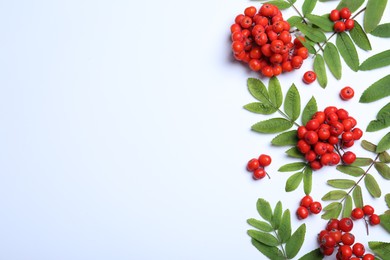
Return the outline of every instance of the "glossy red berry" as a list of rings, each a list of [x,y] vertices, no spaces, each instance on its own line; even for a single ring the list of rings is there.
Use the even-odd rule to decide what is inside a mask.
[[[371,254],[365,254],[362,259],[363,260],[375,260],[375,256]]]
[[[329,16],[330,20],[335,22],[336,21],[340,20],[340,11],[336,9],[335,9],[333,10],[332,10]]]
[[[270,156],[265,154],[261,154],[258,159],[260,166],[263,167],[269,166],[271,164],[272,160]]]
[[[339,221],[339,225],[338,225],[340,230],[344,232],[349,232],[351,231],[353,227],[353,223],[352,219],[348,218],[343,218]]]
[[[257,168],[253,173],[253,178],[257,180],[260,179],[264,178],[266,175],[266,171],[262,168]]]
[[[254,17],[257,11],[256,7],[252,6],[251,6],[249,7],[248,7],[244,10],[244,14],[249,17]]]
[[[304,73],[303,78],[303,82],[307,84],[310,84],[315,81],[317,77],[315,72],[313,71],[308,71]]]
[[[303,219],[307,218],[309,214],[309,210],[305,207],[301,206],[297,209],[296,213],[299,219]]]
[[[359,128],[354,128],[352,131],[353,135],[353,139],[355,140],[359,140],[363,135],[363,131]]]
[[[351,15],[351,12],[349,8],[345,7],[341,9],[340,12],[340,17],[343,19],[349,19]]]
[[[260,166],[258,159],[254,158],[250,160],[249,160],[247,164],[247,170],[251,172],[252,172],[259,168]]]
[[[342,156],[342,159],[345,164],[351,164],[356,160],[356,156],[353,152],[349,151],[345,152]]]
[[[338,230],[339,228],[339,222],[341,222],[337,219],[330,219],[327,224],[326,226],[326,230],[330,231],[334,229]]]
[[[352,30],[354,28],[355,22],[353,19],[347,19],[345,22],[345,29],[348,30]]]
[[[355,243],[352,248],[353,254],[357,257],[361,257],[363,256],[365,252],[365,248],[363,244],[359,243]]]
[[[348,232],[347,232],[342,235],[341,240],[344,245],[353,245],[355,241],[355,236],[352,234]]]
[[[334,31],[338,33],[344,32],[345,30],[345,23],[342,21],[338,21],[334,23]]]
[[[320,202],[314,201],[316,202],[311,203],[310,208],[310,212],[314,213],[312,214],[317,214],[321,212],[322,208],[322,206]]]
[[[369,216],[371,216],[374,212],[374,208],[370,205],[364,205],[362,209],[364,213],[364,215]]]
[[[369,217],[369,221],[371,225],[376,225],[380,224],[381,221],[379,216],[377,214],[373,214]]]
[[[334,247],[336,244],[336,242],[333,237],[328,234],[323,236],[320,242],[320,244],[326,247]]]
[[[323,255],[329,256],[333,254],[334,250],[334,247],[328,247],[321,245],[320,247],[320,251],[321,251]]]
[[[341,99],[344,100],[349,100],[354,97],[354,91],[351,87],[347,86],[347,87],[342,88],[339,95],[340,95]]]
[[[351,217],[356,220],[358,219],[362,219],[364,217],[364,213],[362,209],[360,208],[356,208],[354,209],[353,209],[351,213]]]
[[[262,5],[259,11],[259,13],[263,16],[272,16],[274,13],[274,7],[270,4],[265,4],[263,5]]]
[[[349,245],[344,245],[340,246],[338,251],[340,254],[341,260],[349,260],[352,255],[353,254],[352,249]]]
[[[312,203],[313,203],[313,198],[309,195],[307,195],[303,197],[300,202],[300,206],[302,206],[308,208],[309,208]]]

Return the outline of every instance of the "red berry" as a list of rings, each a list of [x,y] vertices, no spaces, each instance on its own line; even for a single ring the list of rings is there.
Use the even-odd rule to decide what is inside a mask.
[[[260,9],[259,12],[262,16],[273,16],[274,12],[274,7],[270,4],[263,4]]]
[[[302,206],[298,207],[298,208],[296,213],[299,219],[303,219],[307,218],[309,214],[309,210],[305,207]]]
[[[241,27],[246,29],[250,27],[251,27],[253,22],[251,17],[247,16],[244,16],[244,17],[240,22]]]
[[[356,156],[353,152],[349,151],[345,152],[342,156],[342,159],[345,164],[351,164],[356,160]]]
[[[310,152],[311,147],[307,142],[301,139],[301,140],[298,141],[297,146],[298,149],[302,154],[306,154],[309,150]]]
[[[354,28],[355,22],[353,19],[347,19],[345,22],[345,29],[348,30],[352,30]]]
[[[336,229],[331,229],[333,230],[329,231],[330,236],[331,236],[335,239],[336,243],[339,243],[341,241],[342,233],[341,231]]]
[[[356,220],[357,219],[362,219],[364,217],[364,213],[362,209],[360,208],[356,208],[354,209],[353,209],[351,213],[351,217]]]
[[[254,159],[249,160],[247,164],[247,170],[251,172],[252,172],[259,168],[260,166],[258,159],[252,158]]]
[[[362,259],[363,260],[375,260],[375,256],[371,254],[365,254]]]
[[[354,128],[352,131],[353,135],[353,139],[355,140],[359,140],[362,136],[363,135],[363,131],[359,128]]]
[[[373,207],[369,205],[364,205],[362,209],[364,213],[365,214],[363,215],[370,216],[374,213],[374,209]]]
[[[265,154],[261,154],[258,159],[259,163],[261,167],[265,167],[270,165],[272,160],[270,156]]]
[[[306,124],[306,129],[310,131],[311,130],[315,131],[316,130],[319,128],[320,124],[321,123],[317,120],[319,119],[313,119],[309,120]]]
[[[332,10],[329,16],[330,20],[335,22],[336,21],[340,20],[340,14],[339,10],[335,9],[333,10]]]
[[[321,203],[316,201],[316,202],[311,203],[310,208],[310,212],[314,213],[312,214],[317,214],[321,212],[322,208],[322,207]]]
[[[342,260],[349,260],[352,255],[352,248],[348,245],[342,245],[341,247],[340,245],[338,252],[340,253],[341,259]]]
[[[353,98],[354,94],[354,90],[350,87],[348,86],[341,89],[340,94],[339,94],[342,100],[348,100],[352,98]]]
[[[349,8],[345,7],[341,9],[340,12],[340,17],[343,19],[349,19],[351,15],[351,12]]]
[[[353,223],[352,219],[348,218],[343,218],[339,221],[339,225],[338,225],[340,230],[344,232],[348,232],[351,231],[353,227]]]
[[[323,236],[320,242],[320,244],[326,247],[334,247],[336,244],[336,242],[333,237],[328,234]]]
[[[307,195],[303,197],[300,202],[300,206],[306,207],[306,208],[310,207],[311,203],[312,205],[313,200],[311,196],[309,195]]]
[[[309,162],[310,162],[314,161],[317,157],[317,154],[312,150],[308,151],[305,155],[305,160]]]
[[[353,252],[353,254],[357,257],[361,257],[363,256],[365,252],[365,248],[363,244],[359,243],[355,243],[352,248]]]
[[[295,69],[299,69],[302,65],[303,61],[302,57],[298,56],[293,56],[293,57],[291,61],[292,67]]]
[[[266,176],[266,172],[263,168],[260,168],[256,169],[253,173],[253,178],[257,180],[260,179],[264,178]]]
[[[345,23],[342,21],[337,21],[336,23],[335,21],[334,27],[334,31],[338,33],[344,32],[345,30]]]
[[[244,14],[247,16],[252,17],[254,17],[257,11],[256,7],[252,6],[249,7],[248,7],[244,10]]]
[[[330,231],[334,229],[337,229],[338,231],[339,227],[339,220],[337,219],[330,219],[327,224],[326,226],[326,230]]]
[[[232,42],[232,43],[231,47],[234,53],[239,53],[243,51],[244,51],[245,46],[244,45],[241,41],[236,41]]]
[[[318,136],[317,132],[311,130],[306,133],[304,139],[305,137],[305,141],[309,144],[314,144],[318,142]]]
[[[321,244],[320,249],[323,255],[329,256],[333,254],[334,250],[334,247],[326,247],[322,245]]]
[[[355,241],[355,236],[352,234],[348,232],[347,232],[342,235],[341,240],[344,245],[353,245]]]
[[[376,225],[380,224],[381,221],[379,216],[377,214],[373,214],[369,217],[369,221],[371,225]]]
[[[307,84],[309,84],[315,81],[317,77],[315,72],[313,71],[307,71],[303,76],[303,82]]]
[[[308,49],[305,47],[300,47],[297,51],[297,55],[301,57],[303,58],[301,59],[307,59],[309,55]]]
[[[272,77],[273,75],[273,71],[272,67],[267,65],[268,66],[264,66],[261,70],[262,74],[266,77]]]

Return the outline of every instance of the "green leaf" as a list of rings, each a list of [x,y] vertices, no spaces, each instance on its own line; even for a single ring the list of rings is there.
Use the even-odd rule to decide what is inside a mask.
[[[375,169],[379,172],[382,177],[388,180],[390,180],[390,168],[386,163],[380,162],[376,162],[374,165]]]
[[[320,249],[321,248],[316,248],[318,249],[315,249],[306,254],[297,260],[322,260],[324,256],[321,252]]]
[[[301,172],[297,172],[289,177],[286,182],[285,189],[286,192],[290,192],[294,190],[298,187],[301,182],[303,178],[303,173]]]
[[[385,151],[379,154],[379,158],[380,162],[386,163],[390,163],[390,154],[388,153],[386,152],[388,151]]]
[[[317,75],[317,80],[319,84],[322,88],[324,88],[326,87],[328,82],[327,77],[327,73],[326,71],[324,58],[319,54],[318,53],[315,57],[313,66],[315,71]]]
[[[350,29],[350,36],[357,46],[364,50],[369,51],[367,50],[372,50],[371,44],[367,35],[364,31],[360,24],[356,21],[355,20],[354,27],[351,31]]]
[[[285,210],[283,214],[281,223],[278,230],[278,234],[281,242],[284,243],[291,237],[291,221],[290,212],[287,208],[287,210]]]
[[[362,168],[356,166],[344,165],[339,165],[335,168],[338,170],[343,173],[356,177],[358,177],[362,176],[365,172]]]
[[[355,161],[351,164],[349,165],[353,166],[357,166],[359,167],[364,166],[368,166],[374,161],[370,158],[367,158],[357,157]]]
[[[369,242],[368,243],[369,247],[375,254],[375,255],[380,257],[383,259],[388,259],[388,257],[390,254],[390,243],[386,242],[377,242],[371,241]]]
[[[282,205],[281,201],[278,201],[278,202],[275,206],[271,222],[272,227],[276,230],[278,229],[282,220],[282,215],[283,211],[282,209]]]
[[[296,145],[296,144],[298,140],[297,134],[297,130],[292,130],[290,131],[284,132],[278,135],[274,138],[271,140],[272,145],[279,146],[283,146]]]
[[[264,220],[271,221],[272,217],[272,210],[270,205],[269,202],[261,198],[260,197],[257,201],[256,208],[257,206],[257,210],[260,215]]]
[[[341,0],[339,4],[336,8],[336,9],[340,10],[344,7],[348,7],[352,13],[356,11],[364,2],[366,0]]]
[[[294,121],[299,117],[301,109],[300,100],[300,95],[298,90],[294,84],[292,84],[292,85],[289,89],[286,94],[284,105],[284,110],[291,120],[292,121]]]
[[[247,83],[248,89],[251,95],[256,99],[262,102],[262,103],[269,104],[269,96],[266,87],[263,83],[263,82],[258,79],[252,78],[248,78]]]
[[[308,102],[304,108],[302,112],[302,124],[305,125],[307,125],[306,124],[318,110],[316,99],[312,96],[310,100]]]
[[[371,32],[371,35],[379,37],[388,38],[390,37],[390,23],[387,23],[379,25]]]
[[[342,204],[340,202],[336,202],[332,208],[328,210],[326,210],[324,214],[320,217],[323,219],[328,220],[334,218],[338,218],[339,214],[340,215],[342,208]]]
[[[390,102],[389,102],[379,111],[376,117],[376,120],[371,121],[367,127],[366,131],[371,132],[380,130],[390,126]]]
[[[285,258],[282,252],[275,246],[273,246],[271,247],[257,241],[258,240],[252,239],[251,241],[253,245],[254,246],[264,255],[270,259],[277,260],[285,260]]]
[[[359,70],[359,59],[357,51],[354,44],[348,34],[344,32],[342,33],[338,33],[336,39],[336,44],[339,51],[344,60],[349,67],[355,72]]]
[[[269,94],[269,98],[271,102],[276,108],[280,108],[282,104],[283,100],[283,95],[280,83],[277,77],[272,77],[269,82],[268,90]]]
[[[347,192],[342,190],[334,190],[332,191],[331,191],[325,194],[322,198],[322,200],[327,201],[333,200],[337,200],[342,199],[346,194],[347,196]]]
[[[255,219],[252,218],[247,220],[248,224],[262,231],[269,232],[273,231],[273,229],[271,225],[269,223]]]
[[[339,52],[334,44],[330,42],[328,42],[325,47],[324,50],[324,59],[329,69],[336,79],[341,79],[342,71],[342,67]]]
[[[302,169],[306,166],[306,163],[302,162],[296,162],[292,163],[286,164],[282,166],[278,169],[278,171],[283,172],[289,172],[296,171]]]
[[[265,2],[276,6],[281,10],[287,9],[292,6],[291,5],[291,4],[287,2],[278,0],[273,0]]]
[[[305,15],[305,16],[309,21],[323,30],[323,31],[328,32],[332,32],[334,31],[333,26],[334,28],[334,23],[327,17],[310,14],[309,13]]]
[[[259,114],[267,115],[275,113],[277,110],[276,108],[269,104],[266,104],[258,102],[252,102],[254,103],[250,103],[244,106],[245,109],[251,112]]]
[[[317,29],[314,28],[302,23],[297,23],[295,26],[307,37],[312,40],[316,42],[324,42],[326,41],[326,37],[324,33],[321,30]]]
[[[382,18],[385,8],[387,4],[387,0],[368,0],[366,7],[366,9],[364,15],[363,26],[366,32],[369,33],[375,29],[378,25],[380,21]]]
[[[252,238],[266,245],[271,246],[278,246],[279,244],[278,240],[272,235],[268,233],[263,232],[256,230],[248,230],[248,235]]]
[[[371,196],[375,198],[379,198],[381,195],[381,190],[377,182],[374,177],[370,174],[366,174],[365,178],[364,179],[365,184],[367,189],[371,195]]]
[[[310,167],[306,167],[308,168],[305,168],[303,177],[304,189],[305,194],[308,195],[311,193],[312,189],[312,169]]]
[[[351,215],[353,205],[352,198],[350,195],[347,195],[346,199],[344,201],[344,206],[342,212],[342,217],[345,218],[350,217]]]
[[[388,208],[390,208],[390,193],[389,193],[385,195],[385,200]]]
[[[364,204],[363,199],[361,188],[358,184],[354,189],[352,195],[354,203],[356,207],[362,208]]]
[[[344,189],[349,189],[353,187],[356,183],[355,181],[347,179],[332,179],[327,181],[327,184],[335,188]]]
[[[363,93],[360,98],[359,102],[364,103],[368,103],[381,99],[390,95],[390,88],[388,87],[390,84],[390,75],[388,75],[383,78],[377,81],[368,87]]]
[[[310,39],[306,38],[305,37],[305,41],[304,41],[300,39],[298,40],[301,42],[303,46],[307,48],[309,53],[311,54],[315,54],[317,52],[315,48],[314,47],[315,42],[312,42]]]
[[[329,204],[323,208],[324,211],[328,211],[336,208],[340,206],[340,202],[333,202]]]
[[[306,225],[304,224],[302,224],[291,236],[289,240],[287,242],[285,247],[287,258],[290,259],[294,258],[297,255],[303,244],[306,232]]]
[[[360,66],[359,69],[360,70],[364,71],[371,70],[383,67],[390,65],[390,50],[387,50],[380,53],[374,55],[365,60]]]
[[[303,15],[307,16],[306,15],[311,13],[314,9],[316,5],[317,1],[318,0],[305,0],[303,3],[302,7],[302,11]]]
[[[292,122],[286,119],[282,118],[275,118],[266,120],[257,123],[252,126],[251,129],[256,132],[263,133],[277,133],[285,131],[289,129],[293,126]]]
[[[302,21],[302,19],[298,16],[291,16],[291,17],[287,19],[287,21],[290,25],[291,27],[295,27],[297,23],[301,23]]]
[[[362,140],[361,145],[364,149],[368,151],[373,152],[375,153],[376,151],[377,146],[374,144],[366,140]]]
[[[385,151],[389,149],[390,147],[390,132],[388,132],[379,142],[376,149],[376,153],[380,153]]]
[[[381,221],[380,223],[382,227],[386,230],[387,230],[388,233],[390,233],[390,215],[388,214],[383,214],[381,215],[380,216]]]
[[[292,147],[286,151],[285,152],[287,155],[293,158],[296,158],[300,159],[304,158],[304,155],[296,148],[298,147]]]

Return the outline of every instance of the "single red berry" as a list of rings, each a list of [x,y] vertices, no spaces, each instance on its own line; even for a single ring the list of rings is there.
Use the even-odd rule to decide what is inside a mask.
[[[365,248],[363,244],[359,243],[355,243],[352,248],[353,252],[353,254],[357,257],[361,257],[363,256],[365,252]]]
[[[318,142],[318,136],[317,132],[311,130],[306,133],[304,138],[307,143],[310,144],[314,144]]]
[[[381,221],[379,216],[377,214],[373,214],[369,217],[369,221],[371,225],[376,225],[380,224]]]
[[[351,164],[356,160],[356,156],[353,152],[349,151],[345,152],[342,156],[342,159],[345,164]]]
[[[269,166],[271,164],[272,160],[270,156],[265,154],[261,154],[258,159],[260,166],[263,167]]]
[[[374,212],[374,208],[370,205],[364,205],[362,209],[364,213],[364,215],[369,216],[371,216]]]
[[[274,12],[274,7],[270,4],[263,4],[260,9],[259,12],[262,16],[273,16]]]
[[[273,70],[273,75],[276,76],[280,75],[282,72],[282,66],[278,64],[274,64],[272,68]]]
[[[323,142],[317,142],[314,147],[314,152],[318,155],[325,155],[323,154],[327,153],[327,144]]]
[[[325,153],[321,156],[320,161],[323,166],[330,165],[332,164],[332,154],[328,153]]]
[[[340,95],[341,99],[344,100],[349,100],[354,97],[354,91],[351,87],[347,86],[347,87],[342,88],[339,95]]]
[[[328,113],[326,116],[326,122],[331,123],[331,122],[335,122],[339,120],[339,118],[336,112],[330,112],[332,113]]]
[[[323,128],[319,128],[321,129],[318,129],[318,135],[319,139],[324,140],[322,141],[328,140],[329,136],[330,138],[330,133],[328,129]]]
[[[317,156],[317,154],[312,150],[308,151],[305,155],[305,160],[309,162],[311,162],[315,160],[316,160]]]
[[[324,111],[325,115],[326,115],[333,112],[336,113],[338,109],[336,108],[338,107],[333,106],[329,106],[325,108]]]
[[[338,230],[339,228],[339,220],[337,219],[330,219],[327,224],[326,226],[326,230],[330,231],[334,229]]]
[[[329,231],[325,230],[323,230],[318,234],[317,239],[319,243],[320,243],[324,235],[330,234],[329,233]]]
[[[317,111],[312,117],[312,119],[317,119],[321,125],[322,124],[323,124],[325,120],[325,113],[322,111]]]
[[[251,172],[252,172],[259,168],[260,166],[258,159],[254,158],[250,160],[249,160],[247,164],[247,170]]]
[[[256,7],[252,6],[249,7],[248,7],[244,10],[244,14],[247,16],[252,17],[254,17],[257,11]]]
[[[234,53],[239,53],[243,51],[244,51],[245,46],[244,45],[241,41],[236,41],[232,42],[232,43],[231,47]]]
[[[261,68],[261,63],[259,59],[251,59],[249,62],[249,66],[251,70],[255,71],[259,71]]]
[[[337,243],[339,243],[341,241],[342,233],[341,231],[336,229],[332,229],[331,231],[328,231],[330,236],[332,236],[336,242]]]
[[[337,115],[339,120],[343,120],[348,118],[349,116],[348,110],[347,112],[346,110],[341,108],[342,109],[338,109],[336,112]]]
[[[341,259],[342,260],[349,260],[352,255],[353,254],[352,249],[349,245],[342,245],[341,247],[340,245],[338,252],[340,253]]]
[[[317,214],[321,212],[322,208],[322,206],[320,202],[316,201],[312,203],[311,202],[310,208],[310,212],[314,213],[312,214]]]
[[[363,131],[359,128],[354,128],[352,131],[353,135],[353,139],[355,140],[359,140],[362,136],[363,135]]]
[[[330,128],[330,133],[332,136],[336,136],[337,137],[345,130],[344,127],[344,126],[341,122],[337,121],[332,121],[334,122],[330,122],[331,127]]]
[[[352,30],[354,28],[355,22],[353,19],[347,19],[345,22],[345,29],[348,30]]]
[[[338,33],[344,32],[345,30],[345,23],[342,21],[338,21],[334,23],[334,31]]]
[[[308,49],[305,47],[300,47],[297,51],[297,55],[301,57],[303,58],[301,59],[307,59],[309,55]]]
[[[251,17],[248,16],[244,16],[244,17],[240,22],[241,27],[245,29],[249,28],[251,27],[253,22]]]
[[[273,76],[273,71],[272,67],[267,65],[268,66],[264,66],[261,70],[262,74],[266,77],[270,77],[269,78]]]
[[[338,225],[340,230],[344,232],[349,232],[351,231],[353,227],[353,223],[352,219],[348,218],[343,218],[339,221],[339,225]]]
[[[282,70],[288,72],[292,71],[293,69],[291,62],[292,61],[284,61],[282,64]]]
[[[303,60],[302,57],[295,55],[297,56],[293,56],[291,60],[292,67],[295,69],[299,69],[302,65],[303,64]]]
[[[302,139],[297,142],[297,147],[299,151],[303,154],[306,154],[309,150],[310,152],[311,146],[304,140]]]
[[[318,129],[320,126],[320,121],[319,123],[318,119],[310,119],[306,124],[306,129],[310,131],[310,130],[314,131]]]
[[[313,201],[312,197],[309,195],[307,195],[303,197],[300,202],[300,206],[306,207],[306,208],[310,207],[310,206]]]
[[[266,171],[262,168],[257,168],[253,173],[253,178],[257,180],[260,179],[264,178],[266,175]]]
[[[355,236],[352,234],[348,232],[347,232],[342,235],[341,240],[344,245],[353,245],[355,241]]]
[[[330,20],[334,22],[340,20],[340,11],[336,9],[332,10],[329,16]]]
[[[357,208],[353,209],[351,213],[351,217],[356,220],[357,219],[362,219],[364,216],[364,211],[360,208]]]
[[[343,142],[346,142],[353,141],[354,137],[353,139],[353,133],[349,131],[346,131],[342,133],[341,137]]]
[[[310,168],[313,170],[318,170],[322,168],[323,167],[320,161],[318,160],[319,159],[315,160],[311,162],[310,163]]]
[[[334,247],[336,244],[336,242],[333,237],[328,234],[323,236],[320,242],[320,244],[326,247]]]
[[[303,82],[307,84],[310,84],[315,81],[317,77],[315,72],[313,71],[308,71],[304,73],[303,78]]]
[[[345,7],[341,9],[340,12],[340,17],[343,19],[349,19],[351,15],[351,12],[349,8]]]
[[[329,256],[333,254],[334,250],[334,247],[328,247],[321,245],[320,246],[320,251],[321,251],[323,255]]]
[[[375,256],[371,254],[365,254],[362,259],[363,260],[375,260]]]
[[[309,210],[305,207],[302,206],[298,207],[298,208],[296,213],[299,219],[303,219],[307,218],[309,214]]]
[[[299,126],[297,130],[297,135],[299,139],[305,138],[304,137],[308,130],[307,130],[305,126]]]
[[[337,153],[333,152],[332,155],[332,165],[336,165],[340,162],[341,158],[340,157]]]

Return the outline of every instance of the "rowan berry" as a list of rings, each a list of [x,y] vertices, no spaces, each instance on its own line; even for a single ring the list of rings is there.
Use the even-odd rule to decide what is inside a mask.
[[[253,22],[251,17],[247,16],[244,16],[244,17],[240,22],[241,27],[246,29],[251,27]]]
[[[316,201],[310,204],[310,212],[314,213],[312,214],[317,214],[321,212],[322,208],[322,206],[320,202]]]
[[[251,51],[249,53],[251,58],[254,59],[259,59],[263,56],[262,55],[260,47],[253,47]]]
[[[363,131],[359,128],[354,128],[352,131],[353,135],[353,139],[355,140],[359,140],[362,136],[363,135]]]
[[[340,254],[341,260],[349,260],[352,255],[352,248],[348,245],[343,245],[339,247],[338,251]]]
[[[330,130],[330,134],[334,136],[338,136],[344,131],[344,127],[343,124],[338,121],[332,121],[331,123]]]
[[[334,247],[336,244],[336,242],[333,237],[328,234],[327,234],[323,236],[320,242],[320,244],[326,247]]]
[[[352,30],[354,28],[355,22],[353,19],[347,19],[345,22],[345,30]]]
[[[352,219],[348,218],[343,218],[339,221],[338,225],[339,229],[344,232],[349,232],[351,231],[353,227],[353,223]]]
[[[336,242],[337,243],[339,243],[341,241],[342,233],[340,230],[336,229],[331,229],[333,230],[328,231],[330,236],[332,236]]]
[[[277,53],[273,54],[270,58],[270,62],[274,64],[278,64],[282,63],[283,58],[281,54]]]
[[[320,251],[321,251],[323,255],[329,256],[333,254],[334,250],[334,247],[326,247],[322,245],[320,245]]]
[[[344,32],[345,30],[345,23],[342,21],[337,21],[336,23],[335,21],[334,27],[334,31],[338,33]]]
[[[305,126],[299,126],[297,130],[297,135],[299,139],[305,138],[304,137],[308,130],[307,130]]]
[[[282,70],[288,72],[292,71],[293,69],[292,65],[290,61],[284,61],[282,64]]]
[[[342,134],[342,141],[345,142],[353,141],[354,137],[353,139],[353,133],[349,131],[344,131]]]
[[[355,236],[352,234],[348,232],[347,232],[342,235],[341,240],[344,245],[349,245],[349,246],[354,244],[355,240]]]
[[[298,207],[298,208],[296,213],[299,219],[303,219],[307,218],[309,214],[309,210],[305,207],[302,206]]]
[[[271,22],[273,24],[278,22],[283,21],[283,17],[280,15],[276,15],[272,17]]]
[[[260,9],[259,12],[262,16],[273,16],[274,12],[274,8],[273,5],[269,4],[263,4]]]
[[[318,142],[318,136],[317,132],[311,130],[306,133],[304,139],[305,137],[305,141],[309,144],[314,144]]]
[[[342,156],[342,159],[345,164],[351,164],[356,160],[356,156],[353,152],[349,151],[345,152]]]
[[[333,106],[329,106],[324,109],[325,116],[328,114],[333,112],[336,113],[338,109],[336,108],[338,107]]]
[[[364,213],[364,215],[369,216],[371,216],[374,212],[375,211],[373,207],[370,205],[364,205],[362,209]]]
[[[289,31],[285,30],[286,31],[283,31],[279,34],[278,39],[282,41],[285,44],[287,44],[292,41],[291,40],[292,38],[290,33],[289,32]],[[287,45],[286,48],[287,50]]]
[[[369,221],[371,225],[376,225],[380,224],[381,221],[379,216],[377,214],[373,214],[369,217]]]
[[[375,256],[371,254],[365,254],[362,259],[363,260],[375,260]]]
[[[327,224],[326,226],[326,230],[330,231],[334,229],[339,230],[339,222],[341,222],[337,219],[330,219]]]
[[[261,33],[265,33],[265,29],[264,26],[260,25],[257,25],[253,26],[253,27],[251,31],[252,36],[254,36]]]
[[[313,203],[313,198],[309,195],[307,195],[303,197],[300,202],[300,206],[302,206],[308,208],[309,208],[312,203]]]
[[[306,124],[306,129],[310,131],[310,130],[314,131],[318,129],[320,125],[320,123],[318,119],[310,119]]]
[[[353,98],[354,94],[354,90],[350,87],[349,86],[342,88],[339,95],[340,95],[341,99],[344,100],[348,100],[352,98]]]
[[[312,150],[308,151],[305,155],[305,160],[309,162],[310,162],[314,161],[317,157],[317,154]]]
[[[337,113],[333,112],[329,113],[326,116],[326,122],[329,123],[338,121],[339,118],[338,117]]]
[[[256,180],[264,178],[266,175],[266,171],[262,168],[257,168],[253,173],[253,178]]]
[[[265,45],[268,41],[268,37],[266,33],[262,32],[263,33],[259,33],[254,36],[254,39],[257,45],[261,46]]]
[[[351,15],[351,12],[349,8],[345,7],[341,9],[340,12],[340,17],[343,19],[349,19]]]
[[[267,31],[267,35],[270,42],[271,40],[271,42],[278,39],[278,34],[275,32],[271,30]]]
[[[318,170],[322,168],[323,166],[317,158],[316,160],[315,160],[311,162],[310,163],[310,168],[313,170]]]
[[[271,66],[267,65],[268,66],[264,66],[261,70],[262,74],[267,77],[272,77],[273,75],[273,70]]]
[[[298,141],[297,146],[298,150],[302,153],[304,154],[308,152],[309,150],[310,152],[311,147],[307,142],[302,139]]]
[[[332,165],[337,165],[340,161],[341,160],[340,156],[336,153],[332,153]]]
[[[329,153],[325,153],[321,156],[320,161],[323,166],[327,165],[331,165],[332,164],[332,160],[333,158],[331,154]]]
[[[251,33],[250,30],[246,29],[244,29],[241,31],[244,37],[245,38],[246,38],[250,37]]]
[[[250,160],[249,160],[247,164],[247,170],[252,172],[259,168],[260,166],[258,159],[254,158]]]
[[[337,115],[339,120],[343,120],[348,118],[349,116],[348,110],[347,112],[346,110],[341,108],[342,109],[338,109],[336,112]]]
[[[244,14],[249,17],[254,17],[257,11],[256,7],[252,6],[251,6],[249,7],[248,7],[244,10]]]
[[[328,129],[324,128],[319,127],[321,128],[318,129],[318,138],[323,141],[328,140],[329,136],[330,138],[330,133]]]
[[[363,244],[359,243],[355,243],[352,248],[353,254],[357,257],[361,257],[363,256],[365,252],[365,248]]]
[[[275,53],[279,53],[284,45],[283,41],[279,40],[273,40],[271,43],[271,50]]]
[[[231,32],[232,33],[236,31],[241,31],[242,30],[240,25],[238,24],[232,24],[230,28]]]
[[[273,75],[276,76],[280,75],[282,72],[282,66],[278,64],[274,64],[273,68],[272,66],[273,71]]]
[[[281,33],[284,29],[284,25],[282,21],[278,21],[272,24],[272,28],[275,33]]]
[[[360,208],[357,208],[353,209],[351,213],[351,217],[356,220],[357,219],[362,219],[364,216],[364,211]]]
[[[271,164],[272,160],[270,156],[265,154],[261,154],[258,159],[259,163],[260,166],[263,167],[269,166]]]
[[[302,65],[303,61],[302,57],[295,55],[297,56],[293,56],[291,60],[292,67],[295,69],[299,69]]]
[[[330,20],[334,22],[340,20],[340,11],[336,9],[335,9],[331,11],[329,16]]]
[[[315,72],[313,71],[308,71],[304,73],[303,78],[303,82],[307,84],[310,84],[315,81],[317,77]]]
[[[262,54],[267,57],[270,57],[273,53],[271,49],[271,45],[268,43],[267,43],[261,46],[261,48]]]
[[[314,152],[318,155],[324,155],[327,151],[327,144],[323,142],[317,142],[314,147]]]
[[[342,123],[345,131],[350,131],[353,127],[353,121],[349,118],[342,120]]]
[[[232,50],[236,53],[240,53],[240,52],[244,51],[245,46],[244,45],[241,41],[234,41],[231,46]]]

